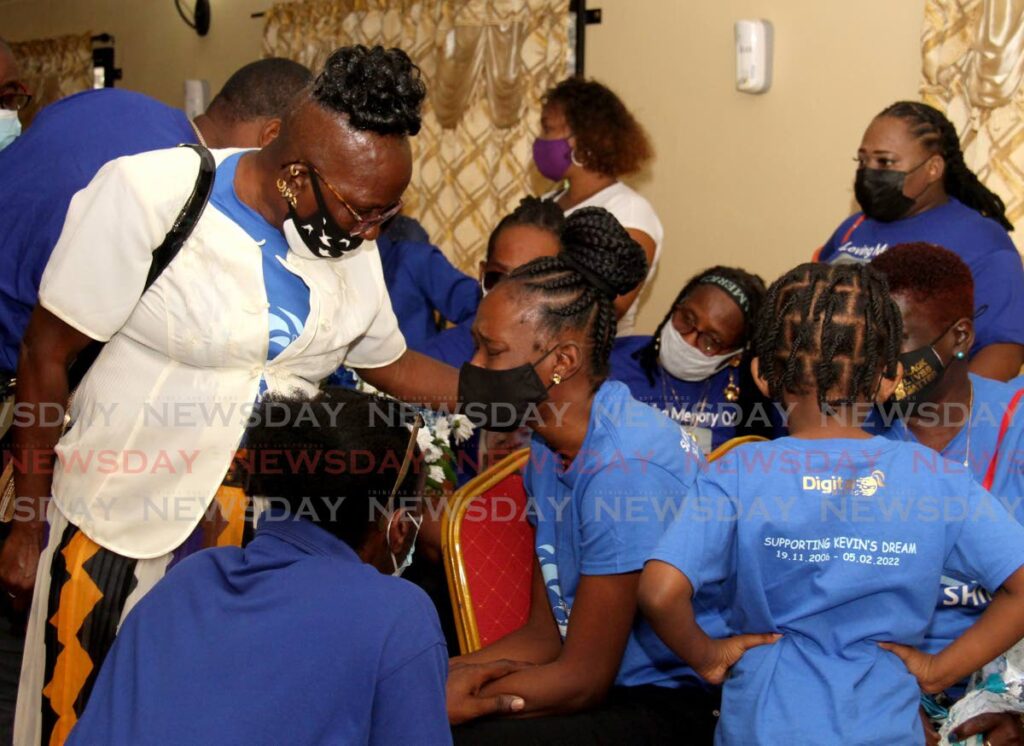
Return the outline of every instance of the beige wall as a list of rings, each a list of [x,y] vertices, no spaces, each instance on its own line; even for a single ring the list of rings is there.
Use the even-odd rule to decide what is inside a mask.
[[[768,280],[808,256],[852,208],[853,155],[870,117],[893,100],[917,96],[920,68],[919,40],[925,0],[591,0],[590,5],[603,9],[603,24],[588,28],[587,71],[617,91],[651,132],[657,152],[657,162],[637,185],[654,204],[666,228],[666,242],[661,269],[640,316],[640,329],[651,330],[689,274],[714,263],[734,264],[759,272]],[[116,35],[118,63],[125,70],[123,85],[180,106],[184,78],[206,78],[215,92],[234,69],[259,56],[263,22],[248,15],[267,8],[273,0],[212,0],[212,27],[209,36],[200,39],[180,21],[170,0],[0,0],[0,33],[17,40],[88,30]],[[759,96],[737,93],[734,84],[733,21],[742,18],[768,18],[775,30],[774,79],[770,92]]]
[[[211,0],[212,22],[208,36],[200,37],[179,18],[173,0],[0,0],[0,34],[12,42],[89,31],[95,34],[105,32],[114,35],[116,42],[115,64],[125,72],[118,86],[146,93],[174,106],[183,106],[183,81],[188,78],[206,78],[214,94],[234,70],[261,56],[263,20],[250,18],[251,13],[268,9],[273,0]],[[191,9],[193,0],[183,0],[183,5]]]
[[[594,0],[587,4],[603,9],[603,23],[588,27],[586,72],[616,90],[651,133],[658,156],[649,176],[636,184],[652,202],[664,223],[666,237],[661,268],[639,317],[640,330],[652,331],[689,275],[718,262],[757,271],[768,281],[810,255],[852,209],[853,156],[870,117],[898,98],[918,98],[923,0]],[[733,21],[745,18],[767,18],[774,24],[774,70],[772,88],[760,96],[735,91]]]

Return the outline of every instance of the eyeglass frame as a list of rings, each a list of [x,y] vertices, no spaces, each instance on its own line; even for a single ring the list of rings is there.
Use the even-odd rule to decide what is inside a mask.
[[[683,337],[695,331],[697,332],[696,346],[699,351],[708,356],[712,357],[723,354],[728,351],[714,333],[702,330],[694,323],[680,316],[681,327],[675,323],[675,316],[685,310],[693,317],[694,313],[680,304],[674,307],[669,321]],[[710,337],[715,342],[711,345],[702,344],[702,338]]]
[[[488,270],[484,272],[480,283],[483,290],[489,292],[502,280],[508,276],[508,272],[500,270]]]
[[[332,194],[350,214],[354,221],[354,225],[348,231],[353,235],[361,235],[385,222],[396,215],[404,205],[403,201],[400,197],[394,204],[378,211],[376,215],[365,218],[349,204],[339,192],[326,178],[315,165],[307,161],[295,161],[307,167]]]
[[[23,84],[17,81],[12,81],[0,89],[0,109],[10,111],[20,111],[26,107],[33,99],[32,95]],[[6,101],[17,97],[23,98],[22,104],[16,106],[8,106]],[[8,91],[4,89],[14,87],[14,90]]]

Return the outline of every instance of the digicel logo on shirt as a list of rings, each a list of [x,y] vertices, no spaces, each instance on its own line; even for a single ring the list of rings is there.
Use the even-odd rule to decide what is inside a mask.
[[[885,474],[880,470],[875,470],[868,476],[853,478],[845,478],[836,476],[824,477],[806,475],[802,476],[802,487],[804,491],[814,491],[825,495],[836,494],[844,494],[870,496],[875,494],[878,489],[885,486]]]

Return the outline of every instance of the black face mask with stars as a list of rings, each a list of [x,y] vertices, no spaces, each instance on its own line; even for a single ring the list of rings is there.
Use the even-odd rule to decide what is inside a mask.
[[[298,236],[310,253],[315,257],[336,259],[347,253],[360,247],[363,241],[362,236],[354,236],[337,224],[326,206],[316,173],[310,170],[309,175],[311,187],[317,204],[317,210],[310,216],[302,218],[297,215],[294,206],[289,202],[288,213],[295,226]]]

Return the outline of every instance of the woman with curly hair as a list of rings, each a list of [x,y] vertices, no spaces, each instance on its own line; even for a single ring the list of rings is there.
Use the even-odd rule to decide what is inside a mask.
[[[349,366],[378,389],[412,401],[435,402],[439,392],[456,390],[455,370],[407,350],[388,299],[375,240],[382,223],[398,211],[412,168],[409,137],[418,133],[425,87],[408,55],[398,49],[348,47],[337,50],[284,116],[279,137],[259,151],[213,150],[216,169],[210,200],[178,254],[147,292],[142,292],[153,255],[195,186],[199,158],[187,147],[155,151],[112,161],[72,200],[64,228],[45,273],[20,358],[18,400],[24,411],[44,413],[68,400],[68,366],[93,340],[107,342],[76,390],[66,433],[50,419],[28,417],[16,429],[18,517],[0,555],[0,580],[14,597],[32,600],[15,726],[18,744],[62,743],[85,707],[96,676],[124,616],[178,560],[208,544],[238,543],[242,534],[240,512],[216,496],[258,398],[265,392],[311,395],[339,365]]]
[[[954,125],[938,110],[920,102],[902,101],[890,105],[874,118],[866,130],[856,156],[857,167],[854,192],[862,211],[845,219],[817,254],[819,262],[869,261],[896,244],[921,242],[939,245],[956,253],[970,268],[975,288],[976,336],[968,355],[972,373],[1004,381],[1017,375],[1024,361],[1024,265],[1007,232],[1013,230],[1001,198],[984,185],[966,164]]]
[[[643,283],[652,280],[659,261],[663,239],[663,228],[651,204],[642,196],[618,179],[638,172],[654,154],[644,130],[614,92],[599,82],[573,77],[561,82],[545,94],[541,117],[541,136],[534,142],[533,155],[535,164],[542,175],[560,184],[556,190],[545,196],[555,200],[567,215],[585,207],[602,207],[612,213],[643,250],[649,266],[645,281],[614,301],[620,335],[633,333]]]

